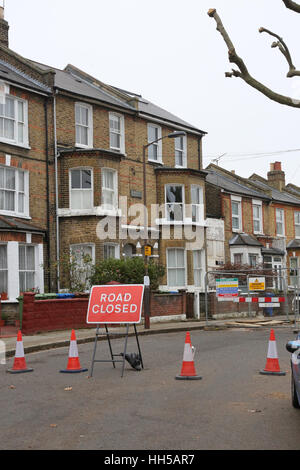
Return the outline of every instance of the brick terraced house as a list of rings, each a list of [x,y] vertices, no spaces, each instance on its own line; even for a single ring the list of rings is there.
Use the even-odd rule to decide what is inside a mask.
[[[270,169],[266,179],[254,173],[248,180],[218,166],[212,164],[207,167],[208,174],[206,180],[206,199],[207,213],[216,218],[223,218],[225,226],[225,261],[237,265],[247,265],[253,267],[259,265],[278,270],[287,268],[289,286],[296,282],[292,272],[299,267],[300,243],[300,189],[293,185],[285,185],[285,175],[281,167],[281,161],[270,164]],[[282,287],[280,281],[277,287]]]
[[[105,84],[70,64],[61,70],[21,57],[8,47],[8,25],[4,18],[4,10],[0,7],[0,290],[13,305],[21,292],[32,290],[52,292],[64,287],[59,266],[51,270],[63,255],[89,254],[94,263],[105,258],[128,256],[143,256],[143,246],[146,242],[153,246],[153,256],[166,266],[166,274],[161,286],[161,290],[188,289],[202,289],[207,260],[207,243],[213,236],[213,219],[206,223],[205,192],[205,180],[207,172],[202,169],[202,140],[206,133],[145,99],[140,95]],[[143,202],[147,199],[148,219],[143,218]],[[219,227],[222,233],[222,221],[218,220]]]

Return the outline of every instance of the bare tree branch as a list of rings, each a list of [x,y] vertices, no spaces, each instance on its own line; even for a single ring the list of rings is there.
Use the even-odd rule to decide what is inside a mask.
[[[300,100],[293,99],[290,97],[279,94],[275,92],[251,76],[243,59],[237,54],[234,46],[227,32],[222,23],[221,19],[217,13],[216,9],[210,9],[207,14],[214,19],[217,25],[217,29],[222,36],[227,46],[228,50],[229,61],[237,66],[240,70],[232,69],[232,72],[228,72],[224,75],[227,77],[237,77],[241,78],[248,84],[272,100],[284,105],[290,106],[291,107],[300,108]]]
[[[287,8],[294,11],[298,13],[300,13],[300,5],[295,2],[292,0],[283,0],[283,2]]]
[[[264,32],[278,39],[278,41],[273,42],[271,47],[274,48],[278,47],[282,54],[283,54],[287,61],[289,66],[289,70],[287,74],[287,78],[298,76],[300,76],[300,71],[295,69],[297,68],[293,65],[293,64],[291,56],[288,48],[286,44],[282,38],[278,35],[269,30],[262,27],[259,30],[260,34]]]

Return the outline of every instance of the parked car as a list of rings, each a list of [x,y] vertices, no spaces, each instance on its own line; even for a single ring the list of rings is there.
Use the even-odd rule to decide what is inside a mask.
[[[291,391],[292,405],[296,408],[300,409],[300,333],[298,333],[296,340],[290,341],[286,344],[286,348],[291,354]]]

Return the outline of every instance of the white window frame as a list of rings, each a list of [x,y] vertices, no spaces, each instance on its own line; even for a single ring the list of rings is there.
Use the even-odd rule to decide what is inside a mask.
[[[76,102],[75,105],[75,145],[76,147],[85,148],[92,148],[93,146],[93,106],[82,102]],[[87,116],[88,114],[88,124],[86,125],[79,123],[76,122],[76,108],[83,108],[87,110],[88,111]],[[77,127],[83,127],[87,129],[87,144],[81,143],[82,142],[77,142]]]
[[[7,243],[0,243],[0,246],[4,246],[6,249],[6,267],[2,267],[1,266],[0,271],[6,273],[6,290],[1,290],[1,287],[0,290],[0,296],[2,292],[4,292],[8,295],[6,296],[10,295],[8,293],[9,288],[8,281],[8,248]]]
[[[105,209],[106,210],[113,210],[118,209],[118,171],[112,168],[104,167],[105,168],[101,168],[101,207]],[[113,179],[114,189],[106,188],[104,187],[104,183],[105,177],[104,179],[105,172],[111,172],[113,175]],[[113,205],[112,207],[108,207],[103,203],[104,199],[104,193],[105,191],[109,191],[109,192],[113,193]]]
[[[204,259],[205,253],[203,249],[199,249],[201,250],[194,250],[192,251],[193,255],[193,267],[194,285],[195,287],[202,288],[204,283],[204,279],[205,265]],[[196,266],[196,256],[198,257],[198,261],[200,262],[200,266]],[[199,286],[196,282],[196,278],[197,276],[200,281]]]
[[[241,197],[235,196],[231,196],[231,216],[232,222],[234,218],[238,220],[239,224],[238,228],[233,226],[233,222],[232,225],[232,232],[241,232],[242,230],[242,201]],[[238,215],[233,214],[233,210],[232,209],[233,203],[239,204],[238,205]]]
[[[103,258],[104,260],[111,259],[120,259],[120,245],[116,243],[107,242],[109,243],[103,243]],[[108,257],[110,258],[105,257],[105,247],[114,247],[115,249],[115,256],[113,257]]]
[[[73,168],[69,168],[69,204],[70,210],[79,211],[86,211],[92,209],[94,205],[94,195],[93,168],[89,167],[77,167]],[[72,188],[72,171],[84,171],[86,170],[91,171],[91,188]],[[72,206],[72,192],[74,192],[75,191],[87,191],[91,192],[91,206],[87,208],[76,208]]]
[[[194,223],[199,223],[204,220],[204,213],[203,192],[203,187],[199,185],[192,184],[191,187],[191,207],[192,211],[191,216],[193,224]],[[194,192],[193,189],[199,191],[199,202],[195,203],[194,201],[193,203],[193,196]],[[196,220],[193,220],[193,214],[195,211],[195,216]]]
[[[252,204],[253,222],[253,233],[258,234],[263,234],[263,216],[262,209],[263,211],[262,205],[262,201],[256,200],[252,200]],[[259,217],[255,217],[254,208],[255,207],[259,209]],[[259,224],[259,230],[255,230],[255,222],[258,222]]]
[[[182,222],[183,224],[185,217],[185,187],[183,184],[173,183],[175,184],[169,183],[165,185],[165,210],[166,220],[170,223]],[[182,202],[180,203],[168,203],[167,200],[167,188],[170,186],[182,187]],[[170,214],[167,206],[172,205],[172,204],[182,206],[182,219],[178,219],[171,220],[170,218]]]
[[[121,114],[113,112],[109,112],[109,133],[110,149],[117,151],[124,154],[125,152],[125,123],[124,116]],[[118,133],[114,130],[116,129],[111,129],[110,123],[112,117],[116,117],[121,120],[120,121],[120,132]],[[111,136],[112,133],[116,133],[116,134],[120,135],[120,147],[115,147],[112,145],[112,141]]]
[[[11,118],[0,115],[0,118],[12,120],[14,123],[14,138],[10,139],[3,136],[2,138],[0,135],[0,141],[3,142],[21,147],[29,148],[28,131],[28,102],[25,100],[15,96],[8,93],[5,96],[5,101],[7,97],[8,98],[14,100],[14,118]],[[18,115],[18,107],[19,103],[22,103],[23,109],[24,120],[20,122]],[[18,125],[22,123],[23,131],[23,141],[19,141],[19,132]]]
[[[300,239],[300,211],[295,211],[294,214],[294,220],[295,234],[295,238]],[[297,234],[297,228],[299,228],[299,234]],[[298,217],[298,222],[297,220]]]
[[[249,266],[251,266],[253,268],[257,267],[258,263],[258,255],[254,253],[248,253],[248,262]],[[255,258],[255,265],[251,264],[251,259]]]
[[[159,141],[155,143],[148,147],[148,161],[151,161],[157,163],[162,163],[162,140],[159,140]],[[148,143],[154,142],[153,141],[153,139],[150,139],[149,131],[152,127],[153,128],[158,131],[157,132],[157,139],[161,139],[162,135],[162,130],[160,126],[150,123],[148,123],[147,128],[148,139]],[[157,159],[153,158],[149,156],[151,152],[151,147],[155,147],[157,150]]]
[[[23,243],[19,243],[19,251],[21,247],[25,247],[25,254],[26,268],[27,268],[27,250],[29,247],[33,248],[34,258],[34,269],[25,269],[20,269],[20,256],[19,259],[18,269],[19,277],[19,287],[21,293],[21,291],[20,272],[25,273],[25,290],[24,292],[29,290],[30,289],[34,289],[38,288],[37,281],[37,268],[36,270],[37,264],[37,248],[36,250],[37,245]],[[34,282],[33,283],[33,287],[28,287],[26,284],[26,273],[32,273],[33,275]]]
[[[0,186],[0,192],[1,190],[5,191],[14,192],[14,204],[15,210],[8,210],[0,208],[0,214],[19,217],[20,218],[29,218],[29,171],[14,167],[10,166],[6,166],[0,165],[0,168],[4,170],[4,181],[5,179],[5,175],[7,171],[14,171],[15,175],[15,188],[11,189],[3,187],[2,189]],[[23,193],[24,199],[24,211],[22,212],[19,211],[19,195]],[[22,191],[20,190],[19,181],[19,174],[23,172],[24,178],[24,190]]]
[[[284,209],[278,208],[276,208],[276,213],[275,211],[276,217],[276,236],[281,237],[285,237],[285,213]],[[278,225],[281,224],[282,226],[282,233],[279,233],[278,229]],[[283,215],[282,216],[279,220],[279,214]]]
[[[177,289],[180,288],[185,288],[187,284],[187,258],[186,249],[182,247],[170,247],[168,248],[167,249],[166,257],[167,263],[167,284],[169,288],[173,288],[173,287]],[[170,250],[175,250],[175,251],[179,250],[184,252],[184,266],[180,266],[170,267],[169,264],[169,254]],[[171,284],[170,285],[169,276],[169,271],[171,270],[175,270],[177,269],[184,269],[184,277],[185,281],[184,285],[180,285],[176,283],[175,285]]]
[[[183,136],[181,136],[174,138],[174,142],[175,162],[175,167],[178,168],[186,168],[187,166],[187,136],[185,135]],[[181,154],[182,160],[182,165],[176,163],[176,152],[178,152]],[[182,142],[182,147],[180,147],[176,144],[178,144],[178,141]]]

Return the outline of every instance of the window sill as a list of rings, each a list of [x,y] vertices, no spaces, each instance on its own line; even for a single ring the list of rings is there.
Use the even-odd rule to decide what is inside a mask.
[[[16,142],[10,141],[3,139],[0,138],[0,142],[4,144],[10,145],[15,147],[22,148],[27,150],[31,150],[31,147],[27,144],[21,144]]]
[[[58,209],[58,216],[61,217],[85,216],[102,216],[106,215],[110,216],[121,217],[121,210],[119,209],[112,210],[104,209],[103,207],[99,206],[98,207],[94,207],[89,209],[74,209],[64,208]]]
[[[206,227],[207,225],[207,221],[205,220],[204,219],[198,222],[193,222],[190,218],[186,218],[180,221],[170,221],[166,219],[156,219],[155,222],[156,225],[176,226],[180,225],[189,226],[193,226]]]
[[[148,163],[155,164],[163,166],[164,164],[162,160],[158,160],[148,159]]]
[[[30,216],[13,212],[8,211],[0,210],[0,215],[11,217],[20,218],[28,220],[32,220],[32,218]]]

